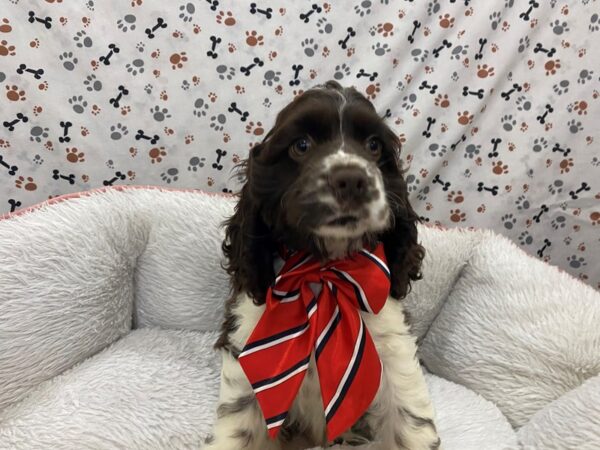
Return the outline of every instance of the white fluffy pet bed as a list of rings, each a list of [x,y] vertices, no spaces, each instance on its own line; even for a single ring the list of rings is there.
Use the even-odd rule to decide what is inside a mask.
[[[221,221],[232,212],[233,199],[194,192],[180,192],[144,188],[105,190],[53,201],[23,213],[0,220],[0,449],[199,449],[212,424],[219,385],[219,358],[212,349],[229,283],[220,266]],[[421,241],[427,250],[423,281],[417,282],[406,303],[421,343],[420,351],[437,416],[438,426],[445,450],[532,449],[600,449],[600,296],[596,291],[552,267],[527,256],[508,240],[486,231],[443,230],[420,227]]]

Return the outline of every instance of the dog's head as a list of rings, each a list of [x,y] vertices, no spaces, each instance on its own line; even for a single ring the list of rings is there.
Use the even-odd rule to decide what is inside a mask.
[[[235,213],[226,223],[226,239],[222,247],[228,260],[226,268],[232,277],[235,291],[248,291],[256,303],[264,302],[266,291],[274,279],[273,256],[279,244],[308,251],[323,259],[339,258],[366,245],[382,240],[392,275],[392,295],[397,298],[404,297],[410,288],[410,281],[420,278],[420,264],[425,251],[417,242],[416,224],[418,217],[410,206],[399,160],[400,143],[397,137],[377,114],[372,104],[353,88],[344,88],[336,82],[331,81],[304,92],[278,114],[274,126],[259,145],[255,146],[242,166],[246,180]]]

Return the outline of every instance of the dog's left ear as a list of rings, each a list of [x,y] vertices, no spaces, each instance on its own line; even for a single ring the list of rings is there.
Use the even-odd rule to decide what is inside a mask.
[[[392,213],[392,226],[382,237],[387,261],[391,274],[391,296],[398,299],[404,298],[410,291],[412,281],[421,279],[421,264],[425,254],[425,250],[418,242],[417,223],[421,221],[409,203],[407,188],[404,180],[399,157],[401,145],[400,141],[392,130],[388,128],[388,136],[384,136],[387,145],[394,149],[394,159],[386,163],[386,171],[384,175],[384,183]]]

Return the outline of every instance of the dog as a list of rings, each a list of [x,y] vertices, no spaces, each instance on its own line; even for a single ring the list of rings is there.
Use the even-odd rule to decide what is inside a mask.
[[[215,347],[221,351],[223,360],[220,397],[213,433],[206,440],[204,449],[233,450],[280,450],[335,446],[389,450],[439,449],[441,445],[434,421],[434,414],[423,375],[416,356],[416,342],[409,329],[400,299],[408,294],[412,282],[421,278],[420,267],[425,251],[418,242],[416,225],[419,219],[409,203],[399,157],[400,141],[377,113],[370,101],[352,87],[345,88],[333,80],[305,91],[279,112],[274,125],[262,142],[251,149],[249,157],[242,165],[245,181],[233,215],[225,223],[224,266],[231,278],[233,295],[226,305],[221,332]],[[379,243],[383,245],[382,259],[372,257],[371,261],[387,262],[389,289],[384,296],[385,304],[377,315],[363,310],[356,314],[369,332],[381,363],[379,385],[368,407],[347,430],[333,440],[328,438],[329,419],[326,415],[314,351],[293,374],[300,372],[301,386],[289,410],[276,421],[265,418],[258,400],[257,385],[251,384],[242,365],[248,340],[265,312],[267,296],[274,295],[278,272],[285,263],[285,252],[303,251],[312,260],[324,265],[358,254],[373,255],[366,250],[375,248]],[[272,425],[280,428],[275,439],[267,433]],[[317,294],[322,287],[314,287],[310,288]]]

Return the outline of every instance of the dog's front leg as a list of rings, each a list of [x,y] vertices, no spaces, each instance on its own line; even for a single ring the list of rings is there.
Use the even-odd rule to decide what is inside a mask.
[[[251,387],[236,358],[228,350],[223,350],[223,365],[221,377],[221,386],[219,404],[217,411],[217,419],[214,426],[213,435],[206,439],[204,450],[281,450],[280,444],[276,441],[271,440],[268,436],[263,416]]]

